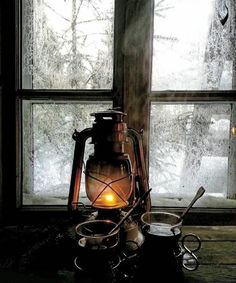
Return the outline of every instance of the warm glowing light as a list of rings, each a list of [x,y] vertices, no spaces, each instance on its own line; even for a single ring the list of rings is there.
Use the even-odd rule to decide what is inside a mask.
[[[87,175],[86,176],[86,191],[88,198],[92,201],[92,206],[97,208],[112,209],[116,209],[126,207],[128,204],[128,200],[132,192],[132,178],[130,174],[130,167],[126,155],[123,159],[113,160],[109,160],[109,162],[99,162],[91,157],[86,164]]]
[[[114,200],[114,196],[110,194],[109,194],[105,196],[105,200],[108,202],[113,202]]]

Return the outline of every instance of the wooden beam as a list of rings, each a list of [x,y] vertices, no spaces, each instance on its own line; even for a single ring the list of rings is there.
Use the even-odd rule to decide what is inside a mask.
[[[127,113],[126,121],[129,128],[133,128],[138,131],[143,130],[143,141],[145,154],[147,160],[148,131],[149,127],[149,106],[150,84],[152,49],[152,37],[153,15],[153,4],[153,0],[126,0],[125,31],[123,35],[121,48],[124,59],[123,76],[124,83],[123,92],[123,103],[122,107],[124,112]]]

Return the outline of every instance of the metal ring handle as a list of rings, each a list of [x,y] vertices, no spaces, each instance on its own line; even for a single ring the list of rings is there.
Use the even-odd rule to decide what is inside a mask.
[[[74,261],[74,265],[78,271],[84,272],[84,269],[79,265],[77,261],[78,259],[78,257],[75,257]]]
[[[187,238],[191,238],[191,237],[195,239],[198,244],[199,245],[195,248],[190,250],[192,251],[190,252],[195,252],[199,250],[200,250],[201,246],[201,239],[196,235],[192,233],[190,233],[185,235],[184,235],[181,242],[183,247],[184,248],[186,249],[187,248],[185,242]]]
[[[182,265],[186,270],[190,271],[194,271],[198,268],[199,264],[199,262],[197,256],[190,250],[186,247],[185,248],[186,251],[183,253],[183,257],[185,253],[186,255],[186,253],[191,255],[191,260],[195,261],[194,262],[192,266],[191,264],[192,267],[191,268],[188,264],[184,263],[184,257],[183,260]]]
[[[193,253],[197,251],[201,248],[201,241],[199,237],[194,234],[190,233],[191,234],[188,234],[183,237],[181,242],[183,251],[182,252],[183,260],[182,265],[186,270],[190,271],[194,271],[198,268],[199,264],[199,262],[197,256]],[[198,246],[193,249],[189,249],[186,245],[185,242],[187,238],[191,238],[190,237],[195,239],[197,240]],[[194,263],[192,267],[191,268],[188,264],[184,263],[184,255],[187,254],[190,256],[190,260],[193,260]]]

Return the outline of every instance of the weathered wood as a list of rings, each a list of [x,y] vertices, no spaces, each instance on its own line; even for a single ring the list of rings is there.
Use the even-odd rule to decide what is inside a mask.
[[[236,226],[184,226],[182,229],[183,234],[192,233],[198,235],[201,239],[202,241],[211,240],[211,241],[216,240],[232,241],[236,241]]]
[[[16,283],[21,282],[33,283],[40,282],[82,283],[89,282],[112,282],[104,277],[101,281],[93,281],[82,274],[78,279],[73,269],[73,261],[71,261],[71,255],[75,251],[74,246],[74,242],[70,236],[69,238],[65,229],[62,224],[54,227],[51,225],[19,227],[13,226],[0,229],[0,282],[12,282]],[[202,246],[200,250],[195,253],[199,260],[200,264],[197,270],[191,272],[183,269],[184,275],[184,279],[180,283],[236,283],[236,234],[235,226],[210,226],[206,227],[198,226],[184,226],[182,230],[182,234],[193,233],[199,236],[202,240]],[[153,282],[166,282],[165,280],[158,278],[158,265],[155,272],[158,279],[153,278]],[[186,245],[189,247],[194,243],[186,241]]]
[[[184,279],[183,283],[235,283],[236,281],[236,266],[234,265],[229,265],[225,266],[219,265],[200,265],[198,269],[198,270],[192,272],[184,271]]]
[[[234,226],[185,226],[182,230],[182,234],[185,235],[189,233],[192,233],[196,235],[201,239],[202,243],[201,249],[196,253],[199,260],[200,264],[219,265],[219,264],[224,265],[236,265],[236,227]],[[190,248],[194,246],[194,243],[188,243],[187,241],[186,245]]]
[[[219,241],[214,242],[210,241],[212,242],[203,242],[201,248],[198,252],[195,253],[197,256],[201,264],[218,265],[236,265],[236,242],[217,242]]]
[[[184,278],[182,283],[236,283],[236,265],[222,266],[217,266],[201,265],[198,270],[192,272],[184,271]],[[74,272],[63,270],[60,271],[56,274],[45,273],[37,274],[28,273],[20,272],[22,273],[12,271],[4,270],[0,270],[0,278],[2,282],[12,282],[16,283],[23,282],[32,283],[44,283],[48,282],[52,283],[56,282],[65,283],[75,283],[77,282],[75,277]],[[90,282],[85,279],[79,282]],[[157,282],[166,282],[160,280]],[[157,275],[158,278],[158,272]]]
[[[123,98],[124,92],[123,94],[124,73],[124,56],[123,52],[121,52],[124,38],[123,40],[125,29],[125,12],[126,0],[118,0],[120,1],[115,1],[115,13],[114,34],[114,70],[113,91],[113,101],[114,107],[119,107],[122,111],[123,109]]]
[[[144,131],[143,140],[145,153],[147,158],[147,152],[149,120],[149,106],[150,84],[151,65],[152,35],[153,18],[152,14],[153,8],[153,0],[129,0],[126,5],[125,32],[123,36],[123,43],[122,50],[124,58],[124,69],[123,73],[124,77],[123,94],[123,110],[128,114],[127,121],[128,126],[137,130],[138,131],[142,129]]]
[[[151,96],[152,94],[152,99],[153,101],[166,102],[184,102],[182,101],[188,102],[211,101],[225,102],[226,101],[234,101],[236,100],[235,91],[229,90],[224,90],[223,92],[220,90],[214,90],[210,91],[210,92],[205,90],[199,91],[195,91],[191,90],[187,91],[182,91],[174,90],[172,91],[152,91]]]
[[[229,158],[228,178],[227,193],[227,197],[231,199],[235,199],[236,197],[236,152],[235,147],[236,149],[236,138],[231,131],[229,142],[229,152],[228,154]],[[234,104],[232,104],[231,115],[231,124],[234,128],[236,124],[236,105]],[[234,85],[236,83],[236,79],[234,75],[233,77],[233,81]],[[234,63],[233,62],[235,68],[235,61]],[[236,10],[236,6],[235,4],[235,8]],[[235,72],[235,71],[236,70],[232,71]]]

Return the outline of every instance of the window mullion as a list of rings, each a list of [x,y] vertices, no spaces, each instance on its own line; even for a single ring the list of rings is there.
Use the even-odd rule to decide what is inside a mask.
[[[231,131],[229,141],[229,155],[228,176],[227,193],[227,197],[230,198],[235,199],[236,197],[236,159],[235,161],[236,155],[235,149],[236,147],[236,137],[232,130]],[[231,129],[234,129],[236,124],[236,105],[234,104],[232,104],[231,109]]]
[[[113,82],[113,86],[114,96],[113,103],[114,107],[117,107],[123,109],[124,91],[123,93],[124,73],[124,53],[122,52],[123,40],[125,29],[125,8],[127,0],[116,0],[115,3],[115,9],[114,32],[114,68],[113,75],[114,73]]]
[[[33,34],[32,29],[33,31],[33,1],[31,2],[27,2],[28,7],[27,8],[31,11],[30,15],[26,16],[26,2],[24,1],[20,1],[21,3],[21,7],[20,11],[21,15],[21,37],[20,41],[21,45],[20,51],[21,49],[21,58],[22,64],[20,64],[21,79],[20,86],[21,84],[24,89],[32,89],[33,87],[33,75],[23,69],[23,65],[26,69],[26,65],[28,67],[33,65],[33,47],[31,43],[32,38],[28,34]],[[27,57],[26,55],[27,53],[27,46],[32,48],[31,53],[32,51],[32,58],[30,58],[29,62],[26,63],[25,61]]]
[[[217,102],[234,101],[236,100],[235,91],[233,90],[227,90],[221,91],[223,90],[205,91],[188,91],[184,90],[172,91],[167,90],[169,91],[152,91],[151,94],[151,101],[162,102],[180,102],[184,103],[188,102],[192,102],[196,101],[197,102],[204,102],[202,101],[211,102]]]
[[[124,110],[127,114],[127,125],[137,130],[143,130],[144,132],[143,138],[145,153],[147,158],[149,118],[149,103],[150,85],[151,63],[152,51],[153,7],[154,5],[153,0],[142,1],[142,0],[135,1],[127,1],[126,9],[125,28],[125,32],[123,36],[123,42],[122,49],[124,56],[124,69],[123,106]]]

